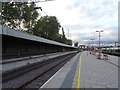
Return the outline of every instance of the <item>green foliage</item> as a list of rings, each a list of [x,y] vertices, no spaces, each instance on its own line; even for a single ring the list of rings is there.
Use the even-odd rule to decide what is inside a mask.
[[[76,42],[75,41],[74,46],[78,47],[78,42]]]
[[[42,37],[53,40],[63,43],[70,45],[72,45],[72,40],[66,38],[63,26],[62,29],[62,34],[59,34],[59,31],[61,26],[56,17],[54,16],[44,16],[39,19],[39,20],[37,19],[39,15],[37,11],[37,10],[34,9],[36,5],[33,3],[29,4],[17,2],[9,3],[11,2],[3,2],[2,5],[2,23],[3,25],[11,28],[16,29],[18,30],[23,29],[29,33],[32,34]]]
[[[18,5],[14,5],[13,7],[14,2],[13,4],[11,4],[8,2],[3,2],[2,5],[2,24],[4,25],[15,29],[19,27],[20,21],[20,10]]]
[[[61,42],[69,45],[72,45],[72,40],[66,38],[64,31],[64,28],[62,26],[62,38]]]
[[[67,39],[65,35],[64,28],[62,26],[62,34],[59,34],[59,35],[57,40],[62,43],[65,43],[66,44]]]
[[[21,28],[26,28],[28,33],[32,33],[32,30],[36,22],[36,20],[39,14],[38,13],[36,10],[33,10],[35,6],[35,4],[33,3],[29,4],[31,5],[25,4],[21,4],[18,2],[11,3],[9,2],[3,2],[2,5],[2,20],[3,18],[2,24],[5,26],[15,29],[20,29],[20,26],[23,21],[23,26],[25,26]]]
[[[67,39],[66,44],[71,45],[72,45],[72,40],[71,39]]]
[[[34,26],[36,23],[36,19],[37,19],[39,14],[38,13],[35,9],[34,11],[35,4],[30,4],[32,5],[26,5],[24,9],[23,15],[24,21],[24,27],[27,28],[27,32],[30,33],[34,33],[32,31],[34,27]]]
[[[57,39],[59,36],[59,30],[61,26],[60,25],[56,17],[54,16],[43,16],[45,17],[41,17],[38,21],[34,28],[33,33],[35,35],[46,38],[53,40],[57,40]]]
[[[64,29],[62,26],[62,41],[63,43],[67,40],[65,36]]]
[[[64,29],[62,26],[62,34],[59,34],[59,30],[61,26],[60,25],[56,17],[54,16],[43,16],[45,17],[41,17],[38,21],[34,28],[33,33],[35,35],[49,39],[57,41],[65,44],[72,45],[72,40],[66,38],[64,31]]]

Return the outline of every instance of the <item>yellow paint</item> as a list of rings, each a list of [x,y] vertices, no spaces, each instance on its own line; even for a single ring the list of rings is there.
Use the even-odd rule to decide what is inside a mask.
[[[80,74],[81,68],[82,56],[80,56],[80,63],[78,69],[78,75],[77,86],[76,85],[77,90],[81,89],[80,88]]]

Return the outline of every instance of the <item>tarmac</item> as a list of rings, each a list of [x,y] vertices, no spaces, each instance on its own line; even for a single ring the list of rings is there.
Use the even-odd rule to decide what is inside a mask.
[[[118,81],[118,71],[119,67],[115,66],[118,65],[118,57],[116,56],[110,56],[109,54],[109,60],[103,60],[97,59],[97,57],[96,56],[89,53],[90,52],[84,51],[86,52],[79,53],[74,57],[66,64],[56,73],[45,83],[41,86],[39,90],[43,88],[85,88],[105,88],[103,89],[110,88],[117,89],[119,84]],[[116,65],[114,65],[108,62],[111,62],[115,64]]]

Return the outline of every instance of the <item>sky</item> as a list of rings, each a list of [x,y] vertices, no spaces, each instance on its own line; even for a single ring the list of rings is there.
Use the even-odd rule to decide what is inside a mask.
[[[96,30],[100,31],[103,30],[103,32],[101,34],[101,41],[114,42],[118,41],[118,4],[119,0],[52,0],[54,1],[41,2],[37,3],[37,6],[42,7],[43,11],[40,12],[41,16],[49,15],[52,16],[56,16],[62,27],[63,27],[67,38],[72,39],[73,42],[79,42],[79,44],[85,44],[91,41],[89,40],[91,39],[95,39],[94,42],[99,40],[98,35],[99,35],[96,31]],[[61,34],[61,29],[60,32]],[[68,34],[69,31],[69,36]]]

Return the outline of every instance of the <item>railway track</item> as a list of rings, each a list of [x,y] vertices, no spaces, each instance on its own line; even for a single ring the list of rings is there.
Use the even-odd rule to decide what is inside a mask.
[[[52,60],[48,60],[44,62],[43,60],[43,62],[31,65],[28,65],[28,66],[21,69],[14,71],[16,72],[11,71],[11,72],[4,75],[3,76],[3,89],[6,88],[17,88],[15,89],[20,90],[26,88],[32,88],[37,89],[41,87],[39,86],[42,86],[45,82],[46,81],[56,72],[66,63],[74,56],[76,55],[76,53],[72,53],[72,54],[65,55],[51,59]]]

